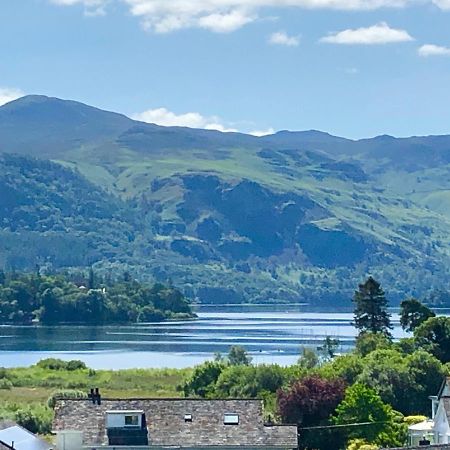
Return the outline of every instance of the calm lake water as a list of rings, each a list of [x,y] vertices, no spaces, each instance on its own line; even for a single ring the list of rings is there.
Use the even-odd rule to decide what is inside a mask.
[[[178,368],[191,366],[213,357],[215,352],[226,353],[231,345],[239,344],[245,347],[257,363],[268,363],[291,364],[298,358],[300,345],[317,347],[326,336],[337,337],[343,346],[340,351],[344,352],[353,346],[356,332],[351,324],[352,312],[327,312],[322,310],[314,311],[304,306],[216,306],[197,308],[198,319],[193,321],[135,325],[129,326],[83,327],[78,326],[34,327],[0,326],[0,367],[28,366],[46,357],[84,360],[89,367],[110,369],[160,367]],[[399,325],[398,315],[393,312],[394,337],[399,338],[405,336]]]

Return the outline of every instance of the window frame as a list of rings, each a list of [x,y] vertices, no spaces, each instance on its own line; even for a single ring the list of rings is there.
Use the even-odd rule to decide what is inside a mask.
[[[137,414],[127,414],[129,415],[124,415],[124,427],[129,428],[137,428],[140,426],[139,423],[139,415]],[[134,418],[136,419],[136,423],[129,424],[125,423],[127,422],[127,418]]]
[[[224,425],[236,426],[240,424],[240,418],[239,414],[235,413],[225,413],[223,417],[223,421]]]

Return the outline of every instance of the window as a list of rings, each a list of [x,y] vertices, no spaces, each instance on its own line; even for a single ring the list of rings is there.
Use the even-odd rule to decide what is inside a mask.
[[[184,421],[187,422],[192,422],[192,414],[185,414],[184,417]]]
[[[125,426],[129,426],[131,427],[135,426],[139,426],[139,417],[136,415],[125,415]]]
[[[224,424],[227,425],[238,425],[239,423],[239,415],[235,414],[225,414],[224,417]]]

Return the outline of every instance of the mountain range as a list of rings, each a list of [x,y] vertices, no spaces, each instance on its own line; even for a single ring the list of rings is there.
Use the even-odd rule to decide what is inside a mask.
[[[207,303],[254,302],[306,302],[314,304],[348,304],[354,289],[369,273],[380,280],[393,303],[409,295],[424,297],[447,286],[450,269],[450,136],[398,138],[383,135],[371,139],[351,140],[316,131],[293,132],[282,131],[266,137],[178,127],[166,127],[135,121],[125,116],[75,102],[42,96],[27,96],[0,107],[0,268],[31,269],[37,264],[50,270],[71,269],[90,266],[116,276],[126,270],[141,279],[172,281],[192,297]]]

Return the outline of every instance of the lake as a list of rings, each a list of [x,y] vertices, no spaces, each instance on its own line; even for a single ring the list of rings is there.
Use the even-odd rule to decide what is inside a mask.
[[[326,336],[337,337],[341,343],[341,352],[348,351],[354,344],[356,331],[351,324],[353,316],[351,311],[329,312],[323,310],[312,310],[305,306],[238,306],[204,306],[197,308],[198,319],[191,321],[144,324],[121,326],[72,326],[38,327],[0,326],[0,367],[29,366],[44,358],[81,359],[90,367],[97,369],[111,369],[161,367],[179,368],[192,366],[212,357],[215,352],[226,353],[231,345],[243,345],[257,363],[278,363],[283,365],[292,364],[298,359],[301,346],[318,347]],[[394,337],[399,338],[406,335],[400,327],[398,314],[393,313]]]

